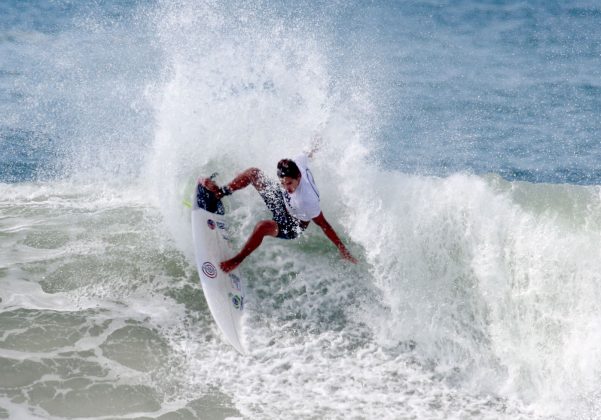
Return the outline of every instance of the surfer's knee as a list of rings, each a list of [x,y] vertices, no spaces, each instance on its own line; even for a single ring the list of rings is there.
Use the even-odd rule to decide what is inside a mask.
[[[252,168],[248,168],[245,172],[246,176],[248,177],[255,188],[259,190],[264,188],[265,186],[265,176],[262,170],[258,168],[254,167],[250,167]]]
[[[246,175],[252,180],[255,181],[255,180],[263,177],[263,173],[260,169],[255,167],[252,167],[245,170]]]
[[[276,222],[272,220],[264,220],[257,223],[255,227],[255,232],[264,236],[277,236],[278,231],[278,227]]]

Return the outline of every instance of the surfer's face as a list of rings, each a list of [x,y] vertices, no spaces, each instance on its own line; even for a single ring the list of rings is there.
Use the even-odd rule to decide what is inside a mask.
[[[283,188],[289,193],[294,193],[297,188],[299,184],[300,180],[300,175],[299,178],[294,178],[285,176],[285,177],[280,178],[280,181]]]

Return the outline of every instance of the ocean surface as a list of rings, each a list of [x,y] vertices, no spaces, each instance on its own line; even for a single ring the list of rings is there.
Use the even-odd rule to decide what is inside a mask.
[[[180,419],[601,419],[601,1],[249,1],[1,0],[0,5],[0,419]],[[190,180],[217,171],[220,184],[253,165],[275,176],[275,162],[307,149],[316,134],[324,140],[310,167],[321,192],[322,210],[360,263],[346,264],[322,232],[314,225],[296,242],[268,238],[240,269],[247,282],[244,357],[225,343],[208,310],[194,262],[189,209],[182,205]],[[256,223],[269,215],[258,195],[248,188],[226,200],[234,245],[240,248]]]

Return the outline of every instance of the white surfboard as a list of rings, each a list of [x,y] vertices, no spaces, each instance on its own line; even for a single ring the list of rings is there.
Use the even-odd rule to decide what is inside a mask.
[[[198,184],[192,198],[192,230],[196,261],[201,282],[205,297],[212,315],[227,341],[241,354],[245,353],[242,343],[242,336],[241,331],[245,300],[244,282],[237,269],[229,273],[223,272],[219,267],[220,262],[232,257],[233,251],[230,246],[227,226],[224,215],[225,211],[222,202],[216,198],[214,194]]]

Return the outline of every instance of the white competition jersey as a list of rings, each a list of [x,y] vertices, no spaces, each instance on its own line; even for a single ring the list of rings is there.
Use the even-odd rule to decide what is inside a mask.
[[[293,193],[289,193],[285,190],[283,190],[285,204],[288,211],[291,215],[302,221],[309,221],[321,213],[319,193],[310,170],[308,168],[308,157],[305,155],[301,155],[292,159],[299,168],[301,175],[301,179],[297,188]]]

